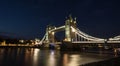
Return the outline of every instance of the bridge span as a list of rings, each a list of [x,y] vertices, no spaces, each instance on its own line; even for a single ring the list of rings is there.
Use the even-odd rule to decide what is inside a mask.
[[[68,46],[70,44],[80,44],[81,45],[86,44],[91,45],[95,44],[100,47],[100,45],[103,45],[104,47],[108,45],[111,46],[115,45],[113,46],[116,47],[120,47],[118,46],[120,43],[120,36],[118,36],[111,38],[106,39],[102,38],[95,37],[87,34],[83,32],[78,28],[77,27],[76,18],[73,19],[70,15],[66,20],[65,23],[65,25],[59,27],[51,26],[47,26],[45,35],[44,36],[39,43],[36,44],[43,45],[43,43],[45,47],[49,47],[50,44],[53,43],[51,44],[56,44],[57,42],[56,38],[55,40],[55,35],[56,33],[61,31],[65,31],[65,37],[62,42],[59,43],[59,45],[65,42],[68,42]]]

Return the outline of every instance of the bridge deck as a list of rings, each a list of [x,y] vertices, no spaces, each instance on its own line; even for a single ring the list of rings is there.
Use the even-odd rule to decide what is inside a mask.
[[[75,41],[71,43],[79,43],[77,44],[82,43],[104,43],[106,42],[104,41]],[[120,44],[120,41],[108,41],[106,43],[114,43],[117,44],[115,43]]]
[[[120,43],[120,41],[107,41],[107,43]]]
[[[106,43],[103,41],[75,41],[71,43],[79,43],[77,44],[82,43]]]

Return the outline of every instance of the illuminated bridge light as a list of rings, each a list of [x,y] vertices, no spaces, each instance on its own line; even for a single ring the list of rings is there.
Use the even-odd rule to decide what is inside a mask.
[[[75,32],[75,29],[72,28],[72,32]]]
[[[56,30],[56,27],[55,28]]]
[[[52,34],[53,36],[55,32],[52,32]]]

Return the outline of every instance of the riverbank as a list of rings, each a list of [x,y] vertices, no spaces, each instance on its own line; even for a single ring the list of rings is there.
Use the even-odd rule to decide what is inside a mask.
[[[82,65],[79,66],[120,66],[120,57],[116,57],[114,58],[102,61],[90,63]]]

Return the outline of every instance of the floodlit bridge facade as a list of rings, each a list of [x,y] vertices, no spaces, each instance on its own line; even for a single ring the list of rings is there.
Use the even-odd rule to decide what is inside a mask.
[[[65,31],[65,37],[63,41],[66,42],[68,42],[72,44],[99,44],[97,45],[102,44],[107,44],[105,43],[115,44],[120,44],[120,36],[112,37],[114,38],[105,39],[91,36],[83,32],[79,29],[77,27],[76,18],[73,19],[70,15],[69,18],[66,19],[65,24],[65,25],[58,27],[48,25],[50,26],[47,26],[45,35],[44,36],[40,42],[36,44],[41,44],[39,45],[45,44],[46,46],[50,46],[48,45],[52,43],[55,44],[61,44],[61,42],[57,42],[55,38],[55,33],[61,31]]]

